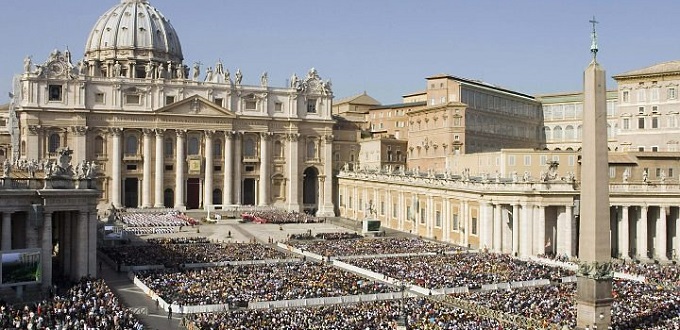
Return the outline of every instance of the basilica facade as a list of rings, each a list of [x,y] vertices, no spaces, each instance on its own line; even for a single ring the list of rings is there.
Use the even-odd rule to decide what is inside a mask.
[[[275,206],[293,211],[309,211],[321,216],[333,216],[332,185],[332,168],[333,120],[331,116],[332,91],[330,81],[322,79],[314,68],[299,76],[293,73],[288,86],[270,87],[267,72],[259,75],[259,85],[243,84],[243,74],[238,68],[232,73],[219,60],[214,66],[203,69],[199,63],[185,64],[179,37],[167,18],[145,0],[123,0],[101,16],[89,34],[83,60],[73,61],[70,51],[53,51],[43,63],[34,63],[31,57],[25,58],[23,74],[17,75],[9,115],[13,158],[31,162],[45,162],[56,157],[58,149],[72,149],[74,165],[91,160],[99,175],[96,181],[103,193],[99,203],[101,207],[209,209],[235,205]]]

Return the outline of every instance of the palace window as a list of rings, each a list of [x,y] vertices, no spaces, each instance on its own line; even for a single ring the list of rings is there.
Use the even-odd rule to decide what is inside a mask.
[[[49,136],[48,141],[48,152],[53,153],[57,151],[58,148],[59,150],[60,144],[60,138],[59,134],[55,133],[53,133]]]
[[[126,139],[125,151],[126,155],[137,155],[138,153],[138,140],[136,136],[134,135],[129,135]]]
[[[255,157],[255,141],[250,137],[246,137],[243,143],[244,152],[243,150],[243,152],[244,156],[249,157]]]
[[[307,103],[307,113],[317,113],[316,105],[317,101],[316,99],[309,99]]]
[[[246,100],[245,103],[245,110],[256,110],[256,101],[254,100]]]
[[[190,137],[188,140],[188,155],[198,155],[199,153],[199,141],[197,137]]]
[[[645,118],[638,118],[638,128],[640,129],[644,129],[645,127]]]
[[[437,210],[436,212],[435,210],[435,226],[437,227],[441,227],[441,211]]]
[[[128,94],[127,96],[126,94],[125,100],[126,104],[129,104],[136,105],[140,104],[140,99],[141,101],[140,95],[136,94]]]
[[[281,102],[275,102],[274,107],[274,111],[276,112],[280,112],[284,111],[281,109],[283,109],[282,104]]]
[[[471,234],[473,235],[477,235],[477,219],[476,217],[472,217],[471,222]]]
[[[276,159],[280,159],[284,157],[283,150],[283,145],[281,141],[277,140],[274,143],[273,149],[274,153],[274,158]]]
[[[420,222],[421,224],[425,224],[427,220],[426,211],[426,209],[425,208],[421,208],[420,213]]]
[[[637,91],[637,100],[638,102],[642,102],[646,101],[646,91],[645,89],[641,89]]]
[[[62,101],[63,91],[63,87],[60,85],[49,85],[48,88],[48,100],[51,101]]]
[[[668,95],[667,93],[668,99],[676,99],[677,97],[677,91],[675,87],[669,87],[668,90]]]
[[[623,124],[622,125],[624,130],[626,130],[630,129],[630,120],[628,118],[624,118],[623,120]]]
[[[167,157],[172,157],[173,155],[173,140],[169,138],[166,138],[164,141],[164,155]]]
[[[165,99],[165,104],[167,105],[171,105],[169,104],[175,103],[175,96],[166,96]]]
[[[316,141],[312,139],[308,139],[310,140],[307,140],[307,159],[316,159],[317,157],[317,152]]]
[[[213,102],[215,102],[213,103],[220,107],[223,107],[223,99],[221,98],[215,98]]]
[[[652,117],[652,124],[651,122],[652,128],[659,128],[659,118],[657,117]]]
[[[104,146],[104,139],[100,136],[96,136],[94,140],[94,145],[95,155],[96,157],[100,157],[105,155]]]
[[[103,93],[96,93],[95,96],[94,100],[95,104],[105,104],[105,94]]]
[[[218,139],[213,142],[213,155],[216,159],[217,158],[222,156],[222,140]]]
[[[452,230],[457,231],[459,230],[459,223],[458,214],[453,214],[452,217]]]
[[[622,94],[622,101],[628,103],[630,100],[630,95],[629,91],[623,91]]]

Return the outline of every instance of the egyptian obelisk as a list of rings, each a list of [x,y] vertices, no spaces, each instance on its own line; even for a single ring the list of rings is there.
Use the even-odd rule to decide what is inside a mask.
[[[577,329],[584,329],[607,329],[611,322],[612,290],[612,277],[610,243],[609,188],[606,99],[606,78],[605,71],[598,63],[596,57],[598,50],[595,26],[596,22],[594,18],[590,21],[593,25],[591,50],[592,60],[584,73],[583,139],[582,144],[579,249],[579,268],[577,274]]]

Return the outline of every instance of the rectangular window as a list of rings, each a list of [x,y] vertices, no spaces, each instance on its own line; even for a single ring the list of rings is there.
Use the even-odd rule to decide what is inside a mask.
[[[609,177],[611,178],[615,178],[616,176],[616,167],[612,166],[609,166]]]
[[[245,103],[245,110],[256,110],[256,108],[257,104],[255,100],[246,100]]]
[[[453,214],[452,217],[452,230],[457,231],[459,230],[459,223],[458,216],[457,214]]]
[[[410,206],[406,206],[406,211],[407,219],[405,219],[409,221],[413,219],[411,212],[411,208]]]
[[[652,117],[652,128],[659,128],[659,118],[657,117]]]
[[[525,155],[524,158],[524,166],[531,166],[531,156],[529,155]]]
[[[645,118],[638,118],[638,128],[640,129],[644,129],[645,127]]]
[[[352,198],[352,196],[349,196],[348,199],[348,205],[350,209],[353,209]]]
[[[397,204],[395,203],[393,203],[392,213],[392,217],[395,218],[397,217],[397,209],[398,211]]]
[[[668,177],[672,177],[674,176],[673,169],[674,168],[669,168],[668,171]]]
[[[103,93],[97,93],[95,94],[95,98],[94,100],[95,104],[104,104],[105,102],[105,94]]]
[[[676,96],[676,91],[677,91],[675,87],[671,87],[669,88],[668,89],[668,99],[676,99],[677,95]]]
[[[220,172],[222,171],[222,167],[219,165],[215,165],[213,168],[214,172]]]
[[[60,85],[49,85],[48,88],[48,100],[51,101],[62,101],[62,86]]]
[[[509,157],[508,155],[508,165],[511,166],[515,166],[515,157],[514,155],[510,155]]]
[[[472,217],[471,222],[471,234],[473,235],[477,235],[477,219],[476,217]]]
[[[655,175],[657,178],[661,176],[661,168],[656,168],[655,171]]]
[[[643,152],[645,151],[645,147],[643,146],[639,146],[638,149],[639,152]]]
[[[437,210],[435,213],[435,226],[437,227],[441,227],[441,212]]]
[[[137,165],[135,164],[127,164],[126,167],[127,170],[132,171],[137,170]]]
[[[658,106],[652,106],[652,113],[658,113]]]
[[[626,130],[630,129],[630,120],[628,118],[624,118],[623,120],[623,124],[622,125],[624,130]]]
[[[658,146],[653,146],[651,147],[652,151],[653,152],[658,152]]]
[[[547,156],[545,155],[541,155],[540,158],[540,165],[542,166],[547,164]]]
[[[426,210],[425,208],[421,208],[420,217],[420,222],[421,224],[425,224],[427,220],[426,217]]]
[[[381,201],[380,210],[380,215],[384,215],[385,213],[385,205],[384,201]]]
[[[650,101],[658,101],[659,99],[659,88],[654,88],[650,89]]]
[[[165,165],[165,167],[164,167],[166,171],[172,171],[173,169],[173,165]]]
[[[573,155],[569,155],[568,158],[568,165],[570,166],[574,166],[575,164],[575,156]]]
[[[255,166],[249,165],[250,166],[245,166],[245,172],[253,172],[255,168]]]
[[[646,91],[645,89],[641,89],[637,91],[637,100],[638,102],[642,102],[646,101]]]
[[[125,100],[126,104],[136,104],[136,105],[140,104],[140,99],[141,101],[140,95],[134,94],[128,94],[127,96],[126,94]]]
[[[638,113],[640,114],[644,114],[645,112],[645,107],[641,106],[639,107],[638,108]]]
[[[630,95],[629,91],[623,91],[622,96],[622,97],[623,102],[627,102],[626,103],[630,101]]]
[[[166,101],[166,105],[169,105],[174,103],[175,101],[175,96],[166,96],[165,101]]]
[[[307,113],[317,113],[316,104],[316,99],[309,99],[307,103]]]
[[[220,107],[223,107],[223,98],[215,98],[213,102],[214,102],[214,104]]]
[[[284,111],[282,109],[282,103],[280,102],[275,102],[274,107],[274,111],[276,112],[280,112]]]

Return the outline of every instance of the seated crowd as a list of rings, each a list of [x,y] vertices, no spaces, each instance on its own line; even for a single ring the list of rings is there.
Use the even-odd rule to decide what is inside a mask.
[[[291,212],[283,210],[272,209],[272,210],[246,212],[241,214],[243,221],[250,221],[259,223],[285,224],[290,223],[318,223],[323,221],[323,220],[314,216],[305,213],[295,212]]]
[[[307,233],[293,234],[289,235],[289,240],[312,240],[316,239],[325,240],[333,240],[356,239],[363,238],[363,236],[355,232],[328,232],[318,233],[312,236],[311,231]]]
[[[566,325],[572,328],[576,325],[576,283],[571,283],[565,284],[506,290],[479,292],[452,295],[484,306],[488,308],[544,321],[545,324],[555,324]],[[665,290],[652,285],[631,281],[615,280],[613,284],[612,329],[647,329],[655,326],[661,329],[680,329],[680,297],[672,290]]]
[[[176,211],[172,211],[168,212],[154,213],[138,212],[122,212],[116,214],[116,218],[128,226],[135,227],[156,227],[179,226],[188,226],[198,224],[198,221]]]
[[[170,302],[176,301],[186,305],[202,305],[225,304],[247,305],[247,302],[303,299],[309,298],[342,296],[390,292],[399,289],[365,279],[359,276],[328,265],[310,262],[288,262],[265,265],[242,265],[197,269],[188,269],[181,271],[145,271],[137,273],[137,277],[164,300]]]
[[[282,259],[291,258],[287,254],[267,245],[256,243],[182,243],[182,239],[161,239],[148,241],[153,244],[141,245],[129,245],[113,247],[103,247],[99,250],[114,262],[131,266],[154,265],[164,265],[168,267],[175,267],[182,264],[204,263],[251,260]]]
[[[424,253],[428,252],[439,253],[455,251],[462,251],[462,248],[442,243],[415,238],[399,237],[394,238],[381,238],[325,241],[311,242],[296,242],[292,244],[294,247],[317,254],[328,257],[333,256],[344,256],[367,255],[388,254],[411,253]]]
[[[188,330],[201,329],[244,329],[277,330],[281,329],[294,330],[326,330],[365,329],[378,330],[395,329],[399,318],[403,316],[408,329],[432,329],[455,330],[498,329],[513,330],[518,328],[510,324],[502,324],[495,319],[487,318],[423,298],[407,298],[403,300],[390,300],[341,305],[331,305],[315,307],[283,309],[270,309],[240,310],[224,313],[208,313],[196,314],[188,316]]]
[[[104,281],[90,278],[84,278],[62,295],[58,295],[36,304],[26,305],[18,309],[8,305],[0,306],[0,329],[131,329],[140,330],[144,327],[135,317],[131,310],[122,306]]]
[[[548,279],[554,281],[566,276],[572,276],[574,272],[531,262],[521,261],[502,254],[476,253],[461,253],[448,255],[430,255],[356,259],[346,260],[352,264],[394,278],[412,283],[430,289],[451,288],[465,286],[473,288],[479,287],[484,284],[500,283],[512,281],[523,281],[539,279]]]

